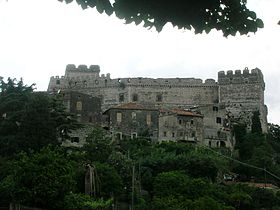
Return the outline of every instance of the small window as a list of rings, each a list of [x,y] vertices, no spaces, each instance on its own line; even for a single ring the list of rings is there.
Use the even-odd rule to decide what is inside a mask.
[[[124,94],[122,93],[120,94],[119,95],[119,102],[123,102],[124,100]]]
[[[175,137],[175,133],[173,131],[172,133],[172,137],[174,138]]]
[[[222,121],[220,117],[217,117],[216,119],[216,123],[221,124]]]
[[[162,94],[157,94],[156,99],[157,102],[162,102]]]
[[[76,105],[76,109],[77,111],[81,111],[82,109],[82,102],[81,101],[77,101]]]
[[[74,142],[79,143],[79,137],[71,137],[70,139],[72,143]]]
[[[183,132],[179,132],[179,136],[182,137],[184,135]]]
[[[226,148],[224,147],[226,147],[226,143],[224,141],[220,141],[220,147]]]
[[[138,101],[138,95],[137,94],[133,94],[132,101],[134,102]]]
[[[163,136],[166,137],[167,137],[167,133],[168,132],[164,131]]]
[[[136,139],[137,138],[137,134],[138,133],[134,132],[132,133],[131,134],[131,139]]]
[[[190,122],[192,126],[194,123],[194,121],[192,120]]]
[[[92,116],[89,116],[89,122],[92,123],[93,119],[92,121]]]
[[[136,120],[136,112],[132,112],[131,116],[132,118],[132,120]]]
[[[120,123],[121,123],[122,119],[122,113],[118,112],[117,115],[117,122]]]
[[[123,133],[119,132],[117,133],[116,134],[116,139],[118,140],[122,140],[122,134]]]
[[[182,123],[182,119],[179,119],[178,123],[181,125]]]
[[[56,80],[56,84],[59,85],[60,84],[60,80]]]
[[[191,135],[192,135],[193,138],[196,137],[196,132],[194,130]]]
[[[146,119],[147,125],[151,125],[151,114],[147,114]]]
[[[81,122],[81,114],[77,114],[77,122]]]
[[[213,111],[218,111],[218,107],[217,106],[213,106]]]

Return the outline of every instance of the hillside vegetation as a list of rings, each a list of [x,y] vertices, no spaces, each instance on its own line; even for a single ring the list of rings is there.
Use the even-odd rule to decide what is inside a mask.
[[[244,125],[235,125],[234,130],[236,141],[236,147],[233,152],[226,149],[214,149],[206,147],[181,143],[171,143],[153,144],[148,137],[143,136],[137,139],[126,139],[120,142],[116,142],[106,135],[101,128],[93,128],[87,139],[87,143],[81,148],[66,148],[61,146],[61,142],[68,138],[70,131],[80,127],[73,116],[65,111],[59,98],[42,93],[33,92],[33,86],[25,86],[22,81],[8,80],[7,84],[2,81],[0,88],[0,204],[7,207],[9,203],[19,203],[29,206],[53,210],[59,209],[72,210],[88,209],[107,210],[121,206],[132,206],[134,210],[149,210],[222,209],[280,209],[280,193],[276,190],[271,190],[249,186],[248,183],[256,182],[270,184],[278,186],[280,182],[280,130],[278,125],[269,125],[269,134],[262,134],[259,128],[257,112],[254,116],[252,132],[247,134]],[[90,167],[93,175],[92,183],[94,187],[89,195],[85,195],[85,177]],[[225,175],[233,177],[231,181],[224,179]]]

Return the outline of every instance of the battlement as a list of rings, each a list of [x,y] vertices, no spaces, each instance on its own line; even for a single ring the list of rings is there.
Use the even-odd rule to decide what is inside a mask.
[[[90,65],[88,68],[87,65],[80,65],[77,67],[73,64],[68,64],[66,67],[66,72],[76,72],[83,73],[88,72],[86,73],[91,72],[96,72],[100,73],[100,69],[99,65]]]
[[[228,70],[225,74],[225,71],[222,71],[218,72],[218,84],[224,85],[227,84],[238,84],[245,83],[243,84],[252,83],[259,83],[264,84],[263,77],[263,75],[260,69],[256,68],[251,70],[251,71],[246,67],[243,71],[239,70],[234,70],[236,71]]]
[[[68,78],[77,78],[81,77],[94,78],[99,78],[100,68],[98,65],[90,65],[89,67],[86,65],[80,65],[77,67],[73,64],[68,64],[66,67],[65,73],[65,77]]]
[[[51,76],[51,78],[49,79],[54,80],[61,79],[65,79],[65,76]]]
[[[133,78],[121,78],[111,79],[107,81],[107,85],[114,86],[114,85],[118,85],[121,83],[125,85],[136,86],[160,86],[164,87],[165,86],[170,88],[173,87],[182,87],[193,86],[197,87],[204,86],[216,86],[217,84],[215,80],[213,79],[206,79],[204,83],[202,79],[192,78],[151,78],[135,77]],[[103,78],[102,75],[101,78]]]
[[[233,73],[233,70],[229,70],[225,72],[226,71],[219,71],[218,73],[218,77],[222,77],[239,76],[243,76],[241,75],[245,76],[256,75],[261,75],[262,77],[262,73],[260,69],[256,68],[251,70],[251,74],[250,71],[247,67],[242,71],[240,70],[235,70]]]

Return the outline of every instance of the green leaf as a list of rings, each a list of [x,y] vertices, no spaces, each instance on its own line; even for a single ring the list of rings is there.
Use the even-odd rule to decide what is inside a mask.
[[[264,28],[264,24],[262,20],[260,19],[256,19],[257,27],[260,28]]]

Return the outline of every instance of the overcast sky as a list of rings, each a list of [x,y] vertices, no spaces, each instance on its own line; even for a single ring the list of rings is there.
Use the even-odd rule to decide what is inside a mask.
[[[27,84],[36,83],[38,90],[46,90],[50,76],[64,75],[65,67],[69,63],[73,64],[100,65],[102,73],[111,73],[111,78],[122,77],[193,77],[205,79],[210,78],[217,79],[217,72],[221,70],[251,69],[257,67],[262,70],[266,84],[265,97],[265,102],[268,106],[269,113],[268,118],[269,122],[280,124],[280,81],[279,77],[280,63],[280,25],[276,25],[280,19],[280,0],[247,0],[249,9],[253,10],[264,21],[265,27],[254,34],[224,38],[221,32],[212,31],[210,34],[194,35],[193,31],[182,31],[167,25],[162,32],[158,33],[154,30],[148,30],[140,26],[130,25],[125,25],[123,20],[119,20],[113,16],[101,15],[94,9],[82,10],[75,2],[67,5],[56,0],[0,0],[0,76],[16,78],[22,77]]]

